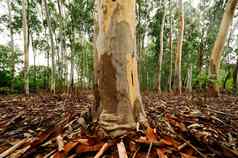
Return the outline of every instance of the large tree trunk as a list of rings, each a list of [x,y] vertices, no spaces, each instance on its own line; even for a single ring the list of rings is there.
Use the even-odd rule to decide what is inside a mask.
[[[51,46],[50,50],[51,48],[51,68],[52,66],[51,73],[51,82],[50,86],[51,92],[53,92],[55,95],[55,76],[56,78],[55,71],[55,51],[54,42],[52,28],[51,23],[51,19],[49,13],[47,0],[44,0],[45,9],[47,22],[48,28],[50,39],[50,44],[51,42],[50,48]]]
[[[182,50],[183,43],[184,29],[184,18],[183,5],[183,1],[181,0],[179,0],[178,4],[179,8],[178,7],[179,17],[179,31],[177,41],[176,53],[175,58],[175,75],[174,82],[175,90],[181,94],[182,83],[181,76],[181,66]]]
[[[11,83],[11,90],[15,89],[14,88],[14,84],[15,70],[15,59],[16,61],[15,57],[16,59],[14,44],[14,36],[12,22],[12,16],[11,1],[9,0],[7,1],[8,9],[8,15],[9,21],[10,33],[11,45],[10,43],[12,53],[11,56],[12,61],[11,68],[12,66],[11,73],[12,78]]]
[[[164,43],[163,45],[164,32],[165,18],[166,14],[166,10],[164,7],[163,12],[163,14],[161,26],[160,35],[160,52],[159,56],[158,69],[158,83],[157,88],[159,89],[157,89],[159,94],[161,94],[161,76],[162,68],[163,60],[163,56],[164,52],[163,52],[164,50],[163,49]]]
[[[97,75],[96,81],[99,87],[98,87],[100,99],[99,106],[95,109],[99,116],[98,118],[100,127],[109,135],[113,137],[119,136],[136,129],[136,123],[138,122],[147,125],[146,115],[143,108],[139,85],[137,68],[136,47],[136,37],[135,0],[114,0],[110,1],[106,0],[97,0],[96,3],[97,18],[96,29],[98,29],[96,36],[96,48],[97,58],[95,62],[97,63],[96,69]]]
[[[27,10],[28,4],[27,0],[23,0],[22,2],[22,6],[23,22],[22,20],[23,24],[23,33],[24,39],[23,37],[24,41],[24,79],[25,85],[24,83],[25,93],[27,95],[29,95],[29,74],[28,76],[29,68],[29,40],[28,35],[29,31],[28,29],[27,14]]]
[[[210,96],[218,96],[219,92],[219,87],[217,83],[219,70],[220,66],[220,61],[222,53],[224,49],[225,42],[227,37],[228,31],[232,23],[233,18],[237,3],[238,3],[238,0],[229,0],[227,3],[227,4],[223,17],[217,37],[211,54],[209,66],[209,92],[208,92]]]

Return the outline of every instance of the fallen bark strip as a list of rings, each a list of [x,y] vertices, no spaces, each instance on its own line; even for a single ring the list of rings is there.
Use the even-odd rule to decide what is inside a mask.
[[[221,147],[225,149],[226,150],[227,150],[237,157],[238,157],[238,151],[230,149],[230,148],[223,144],[221,144]]]
[[[125,146],[123,142],[122,141],[119,143],[117,143],[117,147],[119,156],[119,158],[128,158]]]
[[[154,144],[150,143],[149,147],[146,158],[149,158],[150,153],[153,145]]]
[[[24,113],[25,112],[20,112],[20,113],[8,121],[6,122],[8,123],[4,124],[0,132],[0,134],[3,134],[8,128],[11,124],[15,122],[15,120],[16,120],[21,117]]]
[[[54,154],[57,150],[56,149],[52,151],[43,157],[44,158],[48,158]]]
[[[99,151],[94,157],[95,158],[100,158],[104,153],[111,145],[112,144],[106,143],[105,143]]]
[[[213,112],[219,114],[226,115],[234,118],[238,118],[238,117],[228,113],[226,113],[219,111],[211,109],[207,107],[206,109],[211,112]]]
[[[166,121],[167,126],[168,125],[170,132],[171,132],[176,135],[179,139],[183,140],[186,144],[193,148],[198,154],[204,158],[207,158],[207,156],[202,153],[193,145],[188,141],[186,140],[181,136],[177,134],[171,125],[170,122]]]
[[[137,140],[133,140],[137,143],[150,145],[151,144],[154,146],[164,146],[166,145],[162,142],[164,141],[150,141],[142,139],[135,139]]]
[[[29,140],[28,138],[25,139],[21,140],[21,141],[14,145],[12,147],[0,154],[0,158],[2,158],[6,157],[15,151],[24,144],[30,141]]]
[[[30,147],[30,145],[26,146],[21,149],[19,149],[15,152],[10,155],[9,158],[20,158]]]
[[[56,140],[58,147],[58,151],[63,151],[64,149],[64,141],[62,136],[60,135],[59,134],[56,138]]]

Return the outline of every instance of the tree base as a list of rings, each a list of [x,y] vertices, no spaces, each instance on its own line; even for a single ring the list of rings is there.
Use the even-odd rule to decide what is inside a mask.
[[[219,97],[219,89],[217,85],[213,82],[210,81],[208,84],[208,93],[207,91],[208,97]]]

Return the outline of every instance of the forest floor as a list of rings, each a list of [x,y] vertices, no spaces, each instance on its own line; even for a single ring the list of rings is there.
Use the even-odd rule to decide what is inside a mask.
[[[68,96],[63,94],[54,96],[46,94],[39,94],[28,97],[23,95],[11,96],[0,96],[0,158],[5,157],[16,158],[20,157],[39,158],[87,157],[101,156],[114,158],[118,157],[118,151],[122,154],[123,146],[125,146],[127,155],[132,158],[149,157],[153,158],[156,157],[164,158],[171,157],[177,158],[181,157],[184,158],[207,157],[234,158],[238,157],[238,97],[234,97],[226,95],[215,98],[208,98],[202,94],[186,95],[177,96],[168,94],[161,96],[150,93],[143,93],[143,101],[145,108],[151,127],[144,131],[137,130],[137,136],[129,136],[115,140],[104,140],[97,138],[88,136],[80,126],[80,115],[84,114],[93,103],[94,98],[91,92],[85,92],[76,97]]]

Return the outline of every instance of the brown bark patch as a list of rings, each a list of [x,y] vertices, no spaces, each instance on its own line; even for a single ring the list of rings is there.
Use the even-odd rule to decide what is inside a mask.
[[[101,65],[101,69],[100,80],[99,89],[101,96],[101,106],[102,104],[104,108],[103,109],[110,113],[115,113],[117,109],[117,98],[116,93],[117,95],[116,82],[116,71],[113,65],[112,60],[112,56],[111,54],[109,55],[105,53],[101,57],[101,61],[100,59]]]

